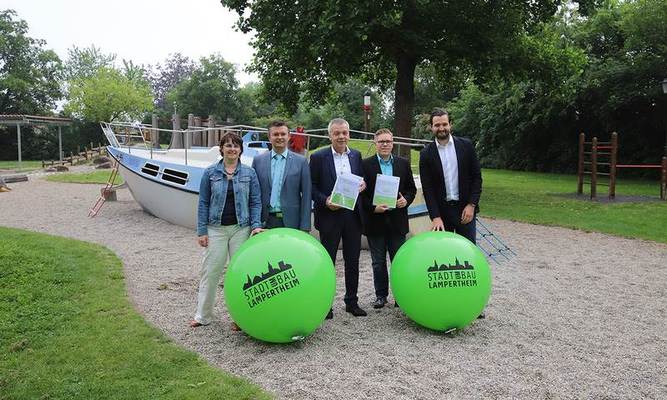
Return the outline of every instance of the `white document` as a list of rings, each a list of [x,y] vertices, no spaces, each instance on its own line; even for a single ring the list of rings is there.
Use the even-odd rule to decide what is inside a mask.
[[[377,176],[372,205],[385,205],[391,208],[396,208],[396,204],[399,190],[400,178],[393,176],[378,174]]]
[[[363,179],[362,177],[349,173],[345,173],[338,176],[331,195],[331,202],[333,204],[347,209],[354,210],[359,193],[359,188]]]

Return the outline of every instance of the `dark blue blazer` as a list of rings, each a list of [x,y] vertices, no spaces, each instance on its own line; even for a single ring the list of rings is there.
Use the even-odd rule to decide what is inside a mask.
[[[420,153],[419,169],[423,196],[431,219],[445,215],[446,187],[439,154],[434,138]],[[454,142],[458,165],[459,200],[463,205],[475,204],[475,213],[479,212],[479,203],[482,190],[482,180],[480,164],[476,154],[474,146],[468,138],[451,136]]]
[[[343,223],[343,219],[339,215],[344,209],[333,211],[326,207],[326,199],[330,196],[337,178],[336,173],[331,146],[328,146],[315,152],[310,156],[310,166],[312,185],[312,199],[314,203],[314,226],[318,231],[327,230]],[[363,170],[361,153],[351,148],[348,156],[352,173],[359,176],[363,176]],[[361,217],[360,208],[361,198],[358,198],[354,211],[361,224]]]

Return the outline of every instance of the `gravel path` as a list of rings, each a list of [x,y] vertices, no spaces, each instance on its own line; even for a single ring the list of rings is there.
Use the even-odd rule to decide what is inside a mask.
[[[476,321],[462,332],[445,336],[416,326],[396,308],[371,309],[373,294],[369,253],[361,253],[360,303],[370,312],[368,318],[354,318],[342,310],[343,274],[338,262],[338,293],[334,308],[335,318],[326,322],[305,342],[292,345],[268,345],[231,330],[223,301],[218,301],[216,312],[220,320],[207,327],[192,330],[186,326],[194,311],[200,252],[192,231],[162,221],[144,213],[126,189],[119,192],[119,202],[108,202],[94,220],[86,217],[99,192],[99,186],[49,183],[33,175],[30,182],[12,184],[13,192],[0,193],[0,224],[84,240],[107,246],[123,260],[129,297],[145,318],[183,346],[199,353],[215,366],[252,380],[281,399],[328,399],[555,398],[667,398],[667,325],[666,321],[667,245],[571,230],[495,220],[483,220],[519,254],[510,262],[492,266],[494,282],[486,319]]]

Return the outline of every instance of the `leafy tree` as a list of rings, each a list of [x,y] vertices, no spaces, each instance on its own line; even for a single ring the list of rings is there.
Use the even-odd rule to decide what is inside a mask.
[[[238,26],[243,32],[256,34],[252,44],[257,49],[252,69],[261,75],[268,91],[277,94],[292,110],[296,109],[302,90],[315,101],[323,101],[333,82],[343,82],[353,75],[384,89],[394,86],[395,131],[399,136],[410,136],[414,101],[414,83],[415,69],[421,65],[432,64],[444,75],[461,68],[490,71],[497,65],[513,65],[513,60],[507,58],[517,44],[517,40],[524,31],[554,13],[561,0],[455,1],[426,1],[404,0],[398,1],[378,0],[362,2],[340,2],[268,0],[221,0],[222,5],[237,12],[239,16]]]
[[[149,76],[147,69],[144,65],[136,65],[133,61],[124,59],[122,60],[123,66],[122,71],[124,76],[131,81],[135,82],[139,82],[142,84],[150,85]]]
[[[580,79],[588,60],[583,50],[575,45],[570,37],[572,33],[563,11],[559,17],[547,23],[538,24],[531,34],[522,35],[518,40],[520,45],[514,59],[521,65],[515,74],[508,79],[500,76],[482,85],[469,83],[458,98],[448,104],[451,113],[454,130],[459,135],[471,137],[476,141],[481,163],[487,167],[549,171],[575,168],[571,158],[576,156],[576,142],[578,133],[574,103],[578,92]]]
[[[157,64],[150,74],[149,78],[155,97],[155,106],[164,110],[171,106],[166,103],[167,93],[176,87],[182,81],[190,77],[192,73],[195,69],[196,65],[190,58],[179,53],[175,53],[165,60],[163,64]]]
[[[69,102],[65,107],[65,113],[90,122],[125,120],[129,121],[142,118],[143,114],[152,109],[152,95],[148,84],[141,80],[131,80],[116,69],[101,67],[92,77],[75,80],[71,85]]]
[[[93,45],[86,48],[80,48],[76,46],[72,46],[68,51],[68,57],[65,66],[65,78],[68,82],[72,82],[76,80],[89,78],[95,75],[100,68],[113,68],[116,57],[116,54],[105,54],[100,49]]]
[[[47,112],[55,107],[55,103],[62,95],[61,86],[62,66],[60,60],[54,51],[42,49],[46,41],[27,37],[28,25],[24,20],[18,19],[15,11],[11,10],[0,11],[0,113],[31,114],[41,114]]]
[[[220,120],[232,119],[240,122],[241,108],[238,103],[238,82],[235,76],[235,66],[225,60],[218,54],[201,58],[199,63],[189,77],[181,82],[167,94],[167,102],[177,102],[179,110],[185,110],[189,113],[201,116],[215,115]]]

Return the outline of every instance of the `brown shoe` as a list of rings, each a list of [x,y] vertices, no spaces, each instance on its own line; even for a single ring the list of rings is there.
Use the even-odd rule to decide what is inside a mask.
[[[234,322],[232,322],[231,325],[231,330],[236,332],[241,331],[241,328]]]
[[[191,320],[189,323],[189,325],[191,328],[195,328],[200,327],[205,325],[195,320]]]

